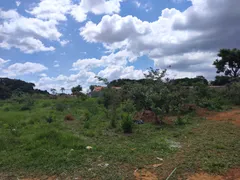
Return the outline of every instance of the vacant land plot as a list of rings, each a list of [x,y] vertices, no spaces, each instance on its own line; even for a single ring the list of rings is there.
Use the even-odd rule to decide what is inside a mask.
[[[225,175],[230,172],[238,178],[239,174],[233,173],[237,170],[228,171],[231,169],[240,167],[240,156],[239,152],[240,146],[240,129],[237,122],[240,118],[240,109],[237,108],[228,112],[209,112],[200,116],[195,114],[188,115],[188,123],[184,125],[167,124],[163,125],[155,125],[150,123],[140,124],[135,124],[133,130],[133,134],[124,134],[118,121],[116,123],[117,128],[111,128],[104,108],[94,99],[88,99],[84,101],[80,101],[76,99],[62,99],[60,100],[38,100],[30,110],[24,111],[19,111],[19,105],[5,101],[1,101],[0,115],[0,175],[1,179],[22,179],[26,178],[31,179],[103,179],[166,179],[175,168],[175,171],[169,179],[175,179],[180,178],[185,179],[188,177],[193,180],[202,176],[215,176],[219,178],[230,177]]]

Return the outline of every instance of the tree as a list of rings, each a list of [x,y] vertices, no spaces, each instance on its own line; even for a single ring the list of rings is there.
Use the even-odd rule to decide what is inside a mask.
[[[56,89],[55,88],[51,88],[50,90],[54,96],[55,94],[56,96]]]
[[[93,91],[96,86],[97,85],[90,85],[89,88],[91,92]]]
[[[153,69],[151,66],[148,72],[148,74],[144,74],[145,78],[148,79],[160,81],[162,81],[162,78],[165,77],[167,70],[168,69],[163,69],[165,70],[161,71],[158,69]]]
[[[231,81],[231,77],[227,76],[216,76],[214,81],[213,81],[210,83],[214,86],[222,86],[230,83]]]
[[[103,82],[104,84],[108,86],[109,84],[109,82],[107,78],[103,78],[98,76],[95,76],[95,78],[99,79],[97,80]]]
[[[79,85],[75,87],[72,87],[71,92],[72,90],[72,94],[76,95],[80,94],[81,90],[82,92],[82,87]]]
[[[232,77],[230,78],[235,78],[240,76],[240,71],[239,73],[240,67],[240,50],[235,48],[236,49],[222,49],[220,50],[218,56],[222,59],[219,59],[215,60],[213,64],[216,68],[217,69],[217,73],[223,73],[227,76]]]
[[[65,89],[64,87],[61,87],[62,95],[64,93]]]

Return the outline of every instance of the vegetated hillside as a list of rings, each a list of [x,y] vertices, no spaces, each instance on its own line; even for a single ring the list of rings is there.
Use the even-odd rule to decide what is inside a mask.
[[[48,94],[48,92],[47,91],[43,91],[36,89],[34,89],[35,85],[36,84],[26,82],[21,80],[5,78],[0,78],[0,99],[6,99],[11,97],[14,91],[15,93],[16,91],[20,92],[32,94],[35,93],[44,94]]]

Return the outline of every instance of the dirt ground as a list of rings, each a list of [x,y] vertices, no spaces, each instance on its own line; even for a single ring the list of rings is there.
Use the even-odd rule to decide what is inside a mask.
[[[232,169],[228,171],[226,175],[222,176],[216,175],[210,175],[206,173],[200,173],[189,176],[187,180],[240,180],[240,168],[236,169]]]

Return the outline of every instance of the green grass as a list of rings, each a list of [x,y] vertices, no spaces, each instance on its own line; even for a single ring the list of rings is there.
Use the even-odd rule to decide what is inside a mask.
[[[77,99],[58,99],[56,100],[37,100],[30,111],[20,111],[21,105],[15,103],[4,101],[0,101],[0,172],[17,174],[60,174],[64,173],[72,175],[77,174],[85,179],[97,178],[104,179],[133,179],[133,171],[137,168],[143,168],[147,165],[159,163],[156,157],[163,158],[165,166],[156,170],[159,175],[166,177],[170,170],[178,167],[175,176],[181,175],[185,172],[193,172],[201,169],[208,172],[218,173],[232,167],[240,166],[240,159],[239,155],[240,144],[239,140],[240,134],[239,127],[230,124],[212,121],[207,121],[199,118],[191,117],[186,125],[182,126],[172,125],[158,126],[150,124],[134,125],[133,134],[124,134],[121,128],[121,122],[117,121],[117,128],[110,128],[110,120],[106,117],[104,107],[98,104],[95,99],[88,99],[84,102]],[[71,122],[64,122],[64,117],[69,114],[73,115],[75,120]],[[47,117],[53,117],[53,123],[47,123]],[[176,144],[180,143],[181,147],[173,147],[174,142]],[[92,146],[92,150],[87,150],[85,146]],[[63,106],[63,110],[59,111],[58,105]],[[102,164],[110,164],[106,167],[102,167]],[[9,111],[4,110],[8,107]]]

